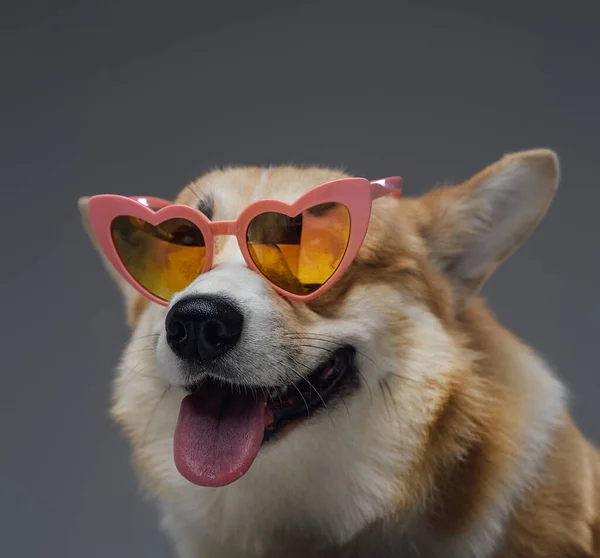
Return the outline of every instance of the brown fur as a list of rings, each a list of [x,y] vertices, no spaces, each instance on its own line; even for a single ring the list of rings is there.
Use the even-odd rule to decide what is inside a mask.
[[[571,420],[567,419],[565,425],[558,430],[547,463],[547,472],[544,479],[524,496],[511,522],[506,546],[497,555],[508,558],[524,556],[539,557],[553,556],[580,557],[600,556],[597,535],[599,527],[598,516],[598,478],[600,464],[596,450],[584,441]]]

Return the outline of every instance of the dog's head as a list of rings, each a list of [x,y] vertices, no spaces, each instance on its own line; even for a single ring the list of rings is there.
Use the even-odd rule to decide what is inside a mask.
[[[214,267],[176,295],[166,309],[147,300],[113,273],[125,299],[132,336],[118,371],[113,412],[132,439],[140,467],[159,489],[187,484],[175,467],[196,484],[213,486],[264,483],[270,487],[298,485],[298,500],[314,490],[331,492],[354,469],[356,479],[375,470],[386,480],[377,485],[376,475],[370,475],[371,490],[400,497],[402,476],[422,465],[424,453],[435,433],[432,427],[456,385],[464,380],[477,353],[464,317],[482,283],[531,232],[549,207],[559,179],[556,155],[545,149],[508,155],[459,186],[441,187],[419,198],[375,200],[367,236],[354,262],[338,283],[321,296],[309,302],[296,302],[276,293],[263,278],[246,267],[234,237],[217,238]],[[233,220],[253,201],[270,198],[290,203],[314,186],[346,175],[337,171],[312,168],[277,167],[273,168],[236,168],[212,172],[184,188],[176,202],[199,208],[211,220]],[[86,222],[86,199],[79,203]]]

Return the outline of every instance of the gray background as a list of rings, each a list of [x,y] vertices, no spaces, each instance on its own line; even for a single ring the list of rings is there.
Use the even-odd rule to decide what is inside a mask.
[[[562,159],[563,183],[547,219],[521,251],[486,285],[485,294],[503,322],[548,357],[572,391],[572,408],[580,427],[596,442],[600,441],[597,352],[600,272],[598,242],[600,91],[598,14],[593,2],[498,2],[426,4],[394,2],[384,9],[371,1],[356,9],[351,3],[223,2],[217,7],[200,2],[10,1],[0,1],[0,210],[3,235],[0,286],[3,297],[0,341],[2,362],[0,505],[0,555],[8,557],[168,557],[170,549],[157,529],[155,508],[142,499],[130,466],[127,445],[106,414],[112,370],[127,336],[118,295],[79,225],[76,198],[101,192],[171,196],[188,180],[215,165],[289,162],[347,165],[356,175],[376,178],[397,173],[404,175],[407,194],[419,193],[441,181],[463,179],[508,151],[545,145],[557,150]]]

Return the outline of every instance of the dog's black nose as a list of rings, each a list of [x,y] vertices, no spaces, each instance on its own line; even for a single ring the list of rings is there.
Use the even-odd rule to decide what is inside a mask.
[[[234,305],[222,297],[216,296],[199,296],[199,297],[183,299],[175,304],[168,313],[165,321],[167,342],[176,355],[187,360],[210,362],[230,349],[236,344],[241,335],[243,324],[243,315]]]

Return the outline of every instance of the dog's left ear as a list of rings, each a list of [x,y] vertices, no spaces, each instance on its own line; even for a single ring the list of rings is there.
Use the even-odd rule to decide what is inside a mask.
[[[116,284],[124,297],[127,304],[129,303],[134,290],[113,267],[100,248],[95,234],[92,228],[89,215],[89,209],[88,207],[89,197],[81,197],[78,201],[78,206],[81,214],[83,226],[100,256],[110,276]]]
[[[469,295],[475,293],[496,268],[515,251],[532,232],[548,210],[557,188],[559,179],[559,165],[557,156],[552,150],[538,149],[510,154],[483,170],[461,185],[434,190],[422,197],[424,208],[421,230],[430,250],[431,260],[454,282]]]

